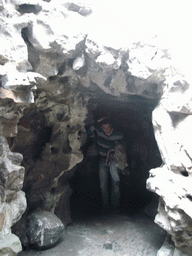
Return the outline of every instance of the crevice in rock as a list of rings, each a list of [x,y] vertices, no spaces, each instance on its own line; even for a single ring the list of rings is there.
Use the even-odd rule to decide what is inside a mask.
[[[18,12],[23,15],[23,14],[27,13],[31,13],[38,14],[42,9],[40,5],[26,4],[22,4],[18,6],[17,9]]]
[[[183,171],[181,171],[181,175],[185,177],[188,177],[189,175],[187,171],[185,170]]]
[[[175,127],[189,115],[185,113],[173,112],[169,112],[169,114],[172,120],[173,126]]]
[[[17,151],[22,153],[24,157],[29,158],[27,159],[32,158],[35,162],[41,155],[41,153],[45,146],[45,144],[49,142],[52,135],[52,128],[47,126],[46,127],[45,119],[44,115],[35,107],[33,107],[25,110],[24,115],[19,121],[18,125],[19,127],[19,132],[17,137],[12,146],[12,150]],[[19,145],[18,142],[23,136],[23,139],[27,139],[27,135],[32,137],[33,143],[32,145],[27,145],[23,148],[22,144]]]
[[[34,72],[38,66],[40,62],[40,58],[39,54],[40,54],[38,50],[34,48],[32,44],[29,39],[29,33],[30,35],[29,29],[30,28],[26,27],[21,30],[21,35],[27,46],[28,52],[28,60],[31,65],[33,69]]]

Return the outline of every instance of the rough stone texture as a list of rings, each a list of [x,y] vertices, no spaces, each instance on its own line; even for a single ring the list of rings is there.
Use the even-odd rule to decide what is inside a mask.
[[[38,211],[40,212],[33,213],[28,216],[29,223],[28,226],[28,232],[27,232],[29,239],[30,244],[33,245],[38,248],[41,249],[45,247],[50,247],[54,245],[59,239],[63,233],[64,231],[64,226],[60,219],[57,216],[50,212],[44,211]]]
[[[21,244],[19,238],[12,234],[11,233],[11,227],[19,220],[26,209],[26,202],[25,193],[21,190],[23,185],[24,175],[24,167],[20,166],[22,159],[22,155],[18,153],[12,153],[9,148],[6,138],[0,134],[0,164],[1,168],[0,173],[0,230],[0,249],[1,255],[17,255],[18,252],[22,250]]]
[[[167,231],[171,236],[172,240],[178,248],[188,247],[191,248],[191,226],[192,222],[191,201],[192,196],[191,183],[191,177],[192,149],[190,141],[191,133],[190,127],[191,125],[191,99],[188,98],[191,92],[191,86],[185,81],[178,81],[178,74],[169,77],[170,83],[157,107],[153,112],[153,122],[155,134],[163,161],[162,167],[154,169],[150,171],[150,176],[147,183],[148,189],[160,195],[161,199],[159,205],[158,213],[156,217],[155,222]],[[190,256],[192,253],[189,248],[187,251]]]
[[[8,234],[10,235],[6,235],[0,242],[0,252],[1,256],[15,256],[20,252],[22,251],[22,247],[21,243],[19,239],[16,235],[12,234]]]
[[[191,190],[188,185],[191,178],[191,163],[192,155],[190,142],[191,130],[191,58],[191,38],[188,33],[191,29],[191,1],[162,1],[158,4],[153,1],[127,1],[123,4],[122,0],[115,5],[104,1],[93,3],[85,1],[81,4],[75,0],[71,2],[55,0],[49,1],[37,1],[12,0],[0,2],[1,37],[0,54],[0,88],[1,104],[8,107],[1,108],[1,120],[4,136],[9,137],[9,144],[12,151],[22,153],[24,158],[25,176],[24,190],[27,195],[29,211],[38,208],[54,212],[62,198],[68,205],[64,192],[69,197],[71,193],[68,184],[68,179],[72,172],[67,176],[67,172],[84,159],[80,149],[86,139],[84,127],[87,111],[87,103],[90,98],[101,97],[106,100],[117,98],[125,102],[130,100],[130,96],[144,97],[148,101],[154,100],[159,103],[153,114],[153,122],[156,139],[160,150],[163,163],[162,167],[151,171],[147,184],[148,189],[156,193],[161,197],[158,214],[156,220],[170,235],[176,247],[186,246],[191,247]],[[14,193],[21,189],[22,183],[20,179],[15,179],[14,172],[9,183],[3,177],[2,184],[7,186],[2,197],[6,196],[11,200]],[[141,148],[136,141],[134,148],[139,151],[145,151],[145,145]],[[18,136],[14,139],[10,137],[17,135],[17,124],[19,120]],[[17,165],[17,169],[23,174],[23,168]],[[18,114],[18,106],[25,111]],[[5,102],[1,99],[13,99],[15,103],[9,100]],[[4,216],[1,215],[1,224]],[[171,195],[167,187],[171,189]],[[167,188],[163,186],[166,182]]]
[[[11,146],[12,150],[22,153],[24,158],[23,163],[25,167],[25,179],[23,189],[26,193],[29,211],[34,211],[39,208],[48,211],[55,212],[60,219],[66,224],[71,222],[69,201],[72,191],[68,184],[68,180],[73,174],[72,170],[69,175],[67,172],[73,168],[78,163],[82,161],[83,155],[80,149],[86,138],[86,134],[83,122],[86,116],[87,110],[85,106],[84,100],[77,89],[75,93],[71,92],[67,82],[61,86],[66,91],[62,95],[62,100],[55,98],[48,100],[50,93],[41,93],[36,105],[32,105],[24,110],[24,115],[20,120],[18,126],[18,134]],[[28,241],[23,235],[26,231],[26,226],[20,223],[26,221],[24,216],[14,229],[16,233],[22,240],[23,246],[29,246]],[[18,228],[21,224],[23,228]]]
[[[24,167],[20,166],[20,164],[22,160],[22,155],[18,153],[12,153],[9,149],[8,143],[6,143],[6,139],[2,136],[1,137],[1,150],[2,148],[1,155],[1,163],[0,161],[1,167],[1,202],[13,200],[14,198],[15,193],[21,190],[23,184],[24,174]]]
[[[6,137],[15,137],[18,131],[17,126],[17,124],[22,116],[22,111],[23,113],[21,106],[17,106],[17,105],[12,99],[8,98],[9,99],[1,99],[0,102],[0,132]]]
[[[190,256],[191,254],[189,248],[185,247],[182,248],[182,251],[176,248],[175,248],[174,244],[171,240],[170,236],[168,234],[167,237],[166,237],[164,242],[162,246],[159,250],[157,254],[157,256],[173,256],[171,255],[178,256]]]

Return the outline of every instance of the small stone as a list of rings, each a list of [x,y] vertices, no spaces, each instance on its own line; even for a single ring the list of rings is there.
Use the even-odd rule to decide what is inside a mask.
[[[107,243],[103,245],[103,248],[107,250],[112,250],[112,244],[111,243]]]

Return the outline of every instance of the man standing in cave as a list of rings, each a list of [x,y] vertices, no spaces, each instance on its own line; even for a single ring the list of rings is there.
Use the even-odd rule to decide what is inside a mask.
[[[98,146],[99,162],[99,173],[100,185],[102,200],[102,212],[108,211],[109,207],[109,186],[108,181],[110,175],[111,181],[111,205],[116,213],[120,213],[120,178],[118,170],[117,165],[111,153],[117,143],[123,144],[123,133],[119,132],[114,129],[109,118],[107,117],[103,117],[96,120],[96,125],[90,125],[87,131],[88,135],[96,140]]]

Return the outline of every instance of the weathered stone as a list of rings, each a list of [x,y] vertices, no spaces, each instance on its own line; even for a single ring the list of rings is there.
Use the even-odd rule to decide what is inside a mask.
[[[65,226],[70,223],[72,222],[71,216],[70,203],[70,198],[73,192],[70,186],[66,184],[64,190],[62,186],[62,191],[61,195],[58,199],[57,204],[55,208],[55,213],[61,220]],[[64,175],[60,177],[61,183],[65,183],[65,181]],[[73,175],[73,171],[70,175],[71,176]],[[55,199],[53,202],[55,203]],[[56,194],[57,196],[57,193]]]
[[[0,99],[0,134],[5,136],[6,137],[12,137],[16,136],[17,132],[17,124],[19,121],[19,119],[22,115],[22,110],[20,107],[16,106],[16,103],[11,99]]]
[[[5,214],[3,213],[1,213],[0,216],[0,233],[2,231],[4,223],[5,218]]]
[[[16,194],[14,199],[10,201],[9,205],[10,213],[11,211],[12,224],[11,226],[17,222],[21,217],[24,212],[25,212],[27,203],[26,201],[25,194],[23,191],[18,191]]]
[[[157,256],[191,256],[191,254],[189,250],[188,252],[188,248],[184,248],[184,247],[180,250],[176,248],[175,247],[169,236],[167,236],[162,246],[159,250],[157,254]]]
[[[179,248],[180,246],[185,245],[185,232],[191,232],[191,216],[192,216],[190,204],[191,200],[190,201],[191,193],[191,183],[189,179],[181,174],[170,171],[165,166],[158,169],[150,170],[150,177],[147,182],[148,189],[158,194],[161,198],[159,206],[158,213],[155,219],[155,222],[168,232],[168,233],[172,235],[172,238]],[[187,241],[188,246],[191,246],[190,238],[188,236]],[[169,193],[167,193],[167,188],[169,188]]]
[[[6,200],[10,200],[13,195],[18,191],[22,189],[24,177],[24,167],[20,166],[20,164],[22,160],[22,155],[18,153],[12,153],[9,149],[8,145],[5,138],[2,135],[0,138],[0,143],[3,149],[3,153],[0,160],[1,170],[0,177],[1,175],[1,185],[2,189],[1,194],[4,195],[1,199],[3,203]]]
[[[188,97],[190,90],[188,83],[178,79],[178,74],[167,77],[170,83],[170,88],[167,89],[163,95],[162,99],[157,107],[153,112],[153,123],[156,137],[163,162],[162,167],[150,171],[150,176],[147,182],[148,189],[160,195],[161,200],[159,206],[158,213],[155,219],[156,222],[171,235],[172,240],[178,249],[187,246],[189,255],[191,250],[192,244],[189,234],[191,233],[191,220],[192,216],[191,207],[191,199],[192,195],[191,184],[191,179],[192,149],[189,138],[191,137],[191,133],[190,128],[192,119],[190,114],[191,110],[190,104],[191,100]]]
[[[24,190],[27,194],[29,202],[29,210],[39,206],[53,212],[64,195],[61,191],[68,188],[68,181],[61,185],[59,179],[83,159],[81,148],[86,139],[84,124],[87,112],[87,103],[89,98],[100,97],[106,101],[110,95],[112,100],[118,97],[120,100],[129,101],[130,96],[138,96],[160,102],[152,114],[155,135],[164,165],[156,170],[151,170],[147,185],[149,190],[153,191],[160,196],[159,212],[156,218],[158,224],[170,233],[172,239],[177,247],[184,245],[191,247],[190,229],[192,214],[190,209],[192,194],[190,186],[192,150],[190,142],[191,132],[191,64],[191,39],[185,31],[191,31],[191,1],[184,1],[170,4],[171,12],[164,0],[158,7],[154,1],[140,2],[134,0],[130,8],[129,2],[121,1],[113,5],[105,2],[80,3],[76,0],[71,2],[63,1],[36,1],[13,0],[0,2],[1,35],[0,54],[0,93],[1,99],[0,133],[9,138],[17,136],[14,140],[9,139],[11,150],[22,153],[24,157],[23,164],[26,170]],[[3,142],[0,149],[2,173],[1,174],[1,197],[3,202],[8,203],[15,198],[22,185],[24,170],[20,165],[20,156],[13,153],[4,153],[7,144]],[[141,138],[141,142],[135,141],[133,148],[134,153],[140,156],[143,161],[148,161],[152,155],[147,148],[145,139]],[[21,120],[23,106],[27,110]],[[11,98],[20,105],[14,103],[6,98]],[[11,167],[15,171],[10,171],[7,160]],[[35,103],[35,107],[27,103]],[[167,187],[171,189],[171,196]],[[137,22],[134,21],[137,14]],[[19,130],[17,126],[19,121]],[[68,198],[65,203],[69,202]]]
[[[1,135],[0,140],[1,155],[0,162],[1,167],[0,174],[0,249],[1,255],[17,255],[22,249],[21,244],[18,237],[12,234],[11,233],[11,227],[19,220],[26,209],[26,202],[25,193],[21,190],[23,186],[24,174],[24,167],[20,166],[21,162],[23,158],[21,154],[17,153],[12,153],[9,148],[7,141],[5,137]]]
[[[3,240],[0,240],[0,252],[1,256],[15,256],[20,252],[22,251],[22,247],[21,243],[19,239],[16,235],[12,234],[8,234],[10,235],[5,236]]]
[[[11,228],[21,217],[25,211],[26,209],[26,202],[25,193],[22,191],[20,191],[15,194],[15,198],[11,200],[10,199],[8,203],[2,203],[0,207],[1,215],[1,220],[2,228],[0,232],[0,239],[4,239],[4,235],[5,236],[11,233]]]
[[[87,7],[86,9],[86,7],[77,5],[73,3],[66,3],[65,5],[68,10],[71,11],[77,12],[82,15],[85,16],[91,14],[92,10],[91,9]]]
[[[18,134],[12,145],[12,150],[21,152],[24,158],[22,163],[25,167],[27,175],[25,177],[24,191],[26,192],[28,200],[28,209],[36,209],[40,208],[44,210],[53,212],[56,210],[58,216],[62,219],[63,223],[69,223],[71,220],[69,203],[71,192],[67,179],[65,183],[58,182],[59,178],[65,173],[70,170],[83,159],[83,155],[80,149],[86,139],[86,134],[83,122],[86,116],[87,110],[83,105],[81,97],[76,94],[76,99],[74,104],[73,91],[65,86],[65,92],[62,103],[56,101],[58,99],[48,100],[48,93],[42,93],[35,106],[31,106],[24,111],[24,115],[20,120],[18,126]],[[21,233],[19,230],[15,232],[26,246],[28,242],[24,234],[27,231],[23,229]],[[59,206],[63,211],[58,210]],[[25,216],[22,221],[26,221]],[[68,96],[68,99],[64,99]]]
[[[39,248],[47,247],[52,246],[56,243],[63,233],[64,231],[64,226],[62,222],[53,213],[45,211],[41,211],[39,212],[33,213],[28,217],[29,221],[29,230],[28,228],[29,243]]]

